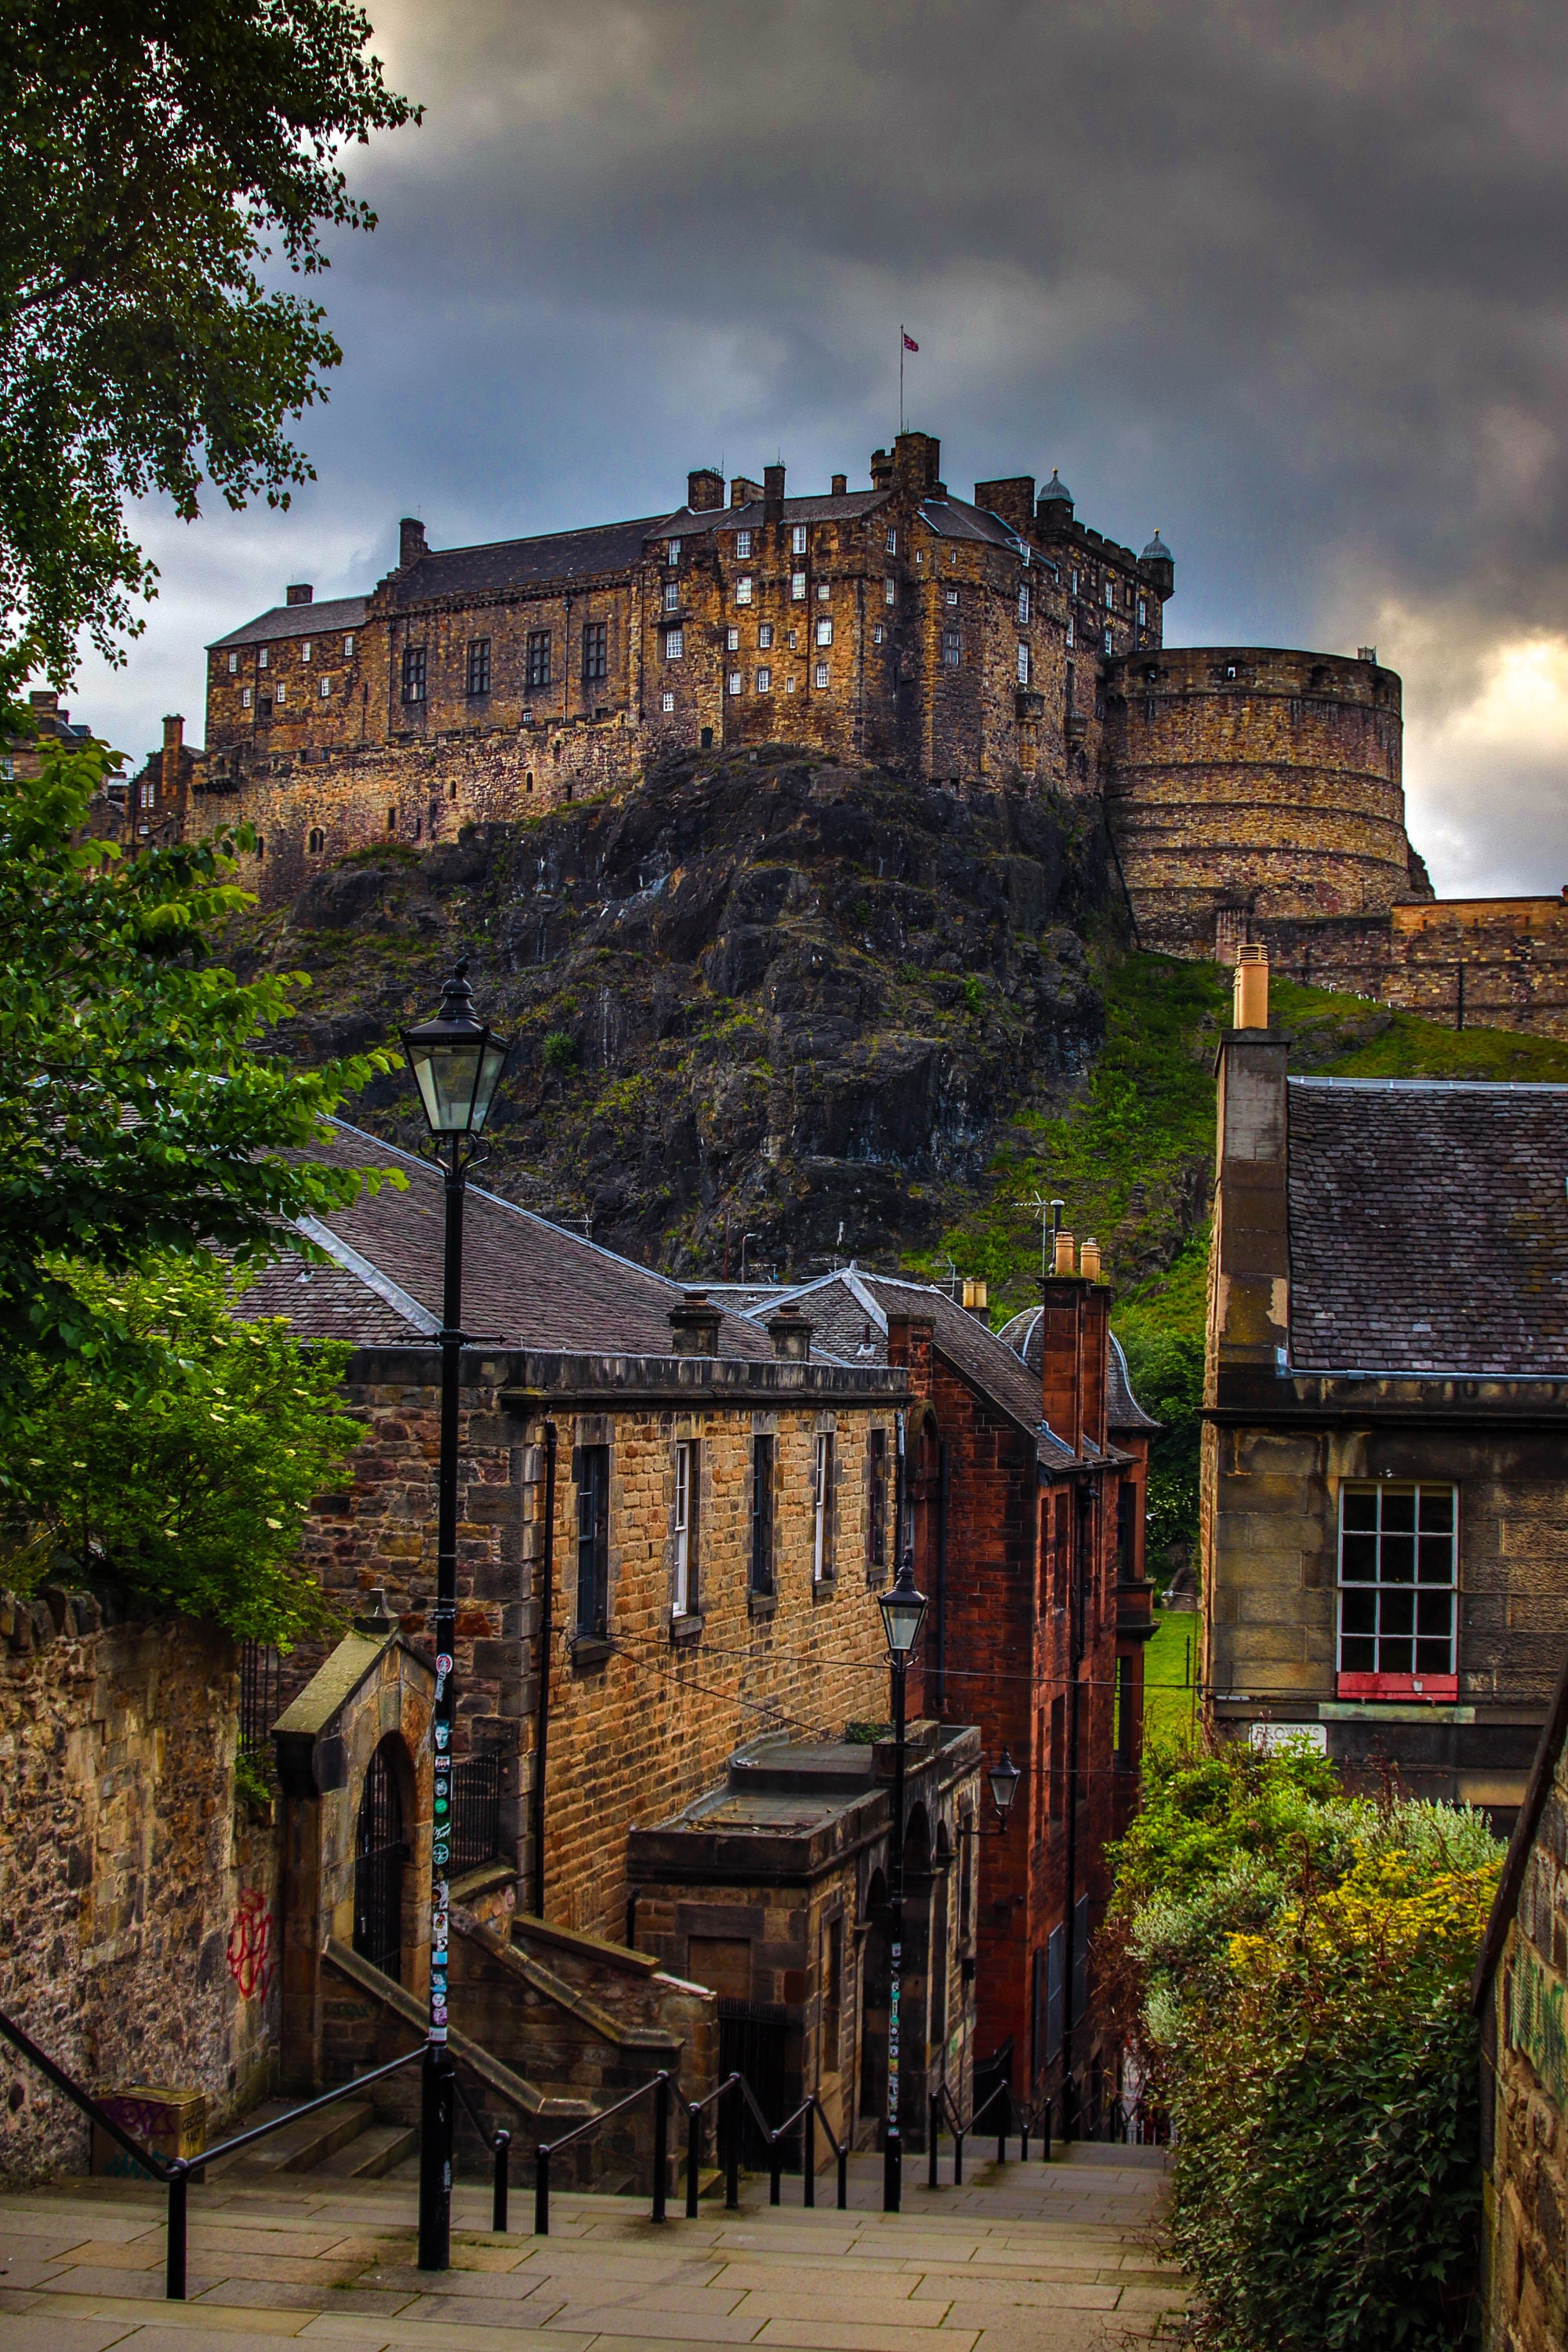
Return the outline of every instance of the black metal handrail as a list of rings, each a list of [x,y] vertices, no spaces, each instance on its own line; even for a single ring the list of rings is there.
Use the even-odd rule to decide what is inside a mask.
[[[64,2095],[109,2135],[167,2189],[165,2300],[186,2300],[189,2179],[210,2163],[259,2141],[300,2119],[363,2090],[368,2085],[423,2057],[424,2045],[264,2123],[203,2150],[198,2158],[165,2159],[140,2143],[4,2013],[0,2011],[0,2032]]]
[[[473,2127],[481,2141],[491,2152],[493,2159],[492,2213],[491,2230],[495,2232],[505,2232],[509,2226],[510,2158],[511,2133],[502,2126],[491,2133],[473,2105],[455,2068],[454,2086]]]
[[[662,2225],[666,2218],[668,2114],[671,2086],[675,2079],[668,2070],[663,2070],[617,2102],[589,2117],[552,2143],[539,2143],[535,2150],[536,2167],[534,2234],[549,2235],[551,2164],[554,2156],[644,2099],[651,2090],[655,2099],[654,2152],[651,2220]]]
[[[1008,2082],[997,2083],[964,2125],[945,2082],[931,2096],[929,2105],[929,2187],[938,2189],[938,2141],[944,2111],[954,2147],[953,2187],[963,2186],[963,2142],[978,2129],[984,2116],[1000,2101],[1005,2102],[998,2129],[996,2162],[1006,2162],[1006,2143],[1010,2129],[1016,2131],[1020,2143],[1020,2161],[1029,2161],[1029,2142],[1037,2116],[1040,2116],[1041,2161],[1050,2162],[1052,2103],[1047,2095],[1036,2108],[1020,2108]]]

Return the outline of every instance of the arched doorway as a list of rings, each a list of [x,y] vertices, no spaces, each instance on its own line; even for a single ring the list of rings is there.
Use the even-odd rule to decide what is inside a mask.
[[[375,1748],[367,1769],[357,1821],[354,1883],[353,1949],[391,1979],[401,1982],[405,1872],[409,1858],[394,1737],[390,1735]]]

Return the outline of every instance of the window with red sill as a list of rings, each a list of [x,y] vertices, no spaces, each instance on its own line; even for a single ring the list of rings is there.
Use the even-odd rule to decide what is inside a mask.
[[[1458,1491],[1453,1485],[1387,1481],[1347,1482],[1341,1486],[1338,1696],[1350,1699],[1451,1702],[1458,1697],[1454,1638],[1458,1578]]]

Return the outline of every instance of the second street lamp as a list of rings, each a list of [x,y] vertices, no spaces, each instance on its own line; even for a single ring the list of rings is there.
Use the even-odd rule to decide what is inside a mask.
[[[444,1281],[443,1286],[437,1586],[434,1623],[437,1675],[433,1726],[433,1822],[429,2017],[422,2078],[417,2263],[422,2270],[444,2270],[448,2266],[455,2112],[455,2067],[447,2040],[448,1879],[451,1846],[455,1633],[457,1607],[457,1487],[460,1365],[463,1194],[468,1171],[487,1152],[480,1138],[509,1051],[507,1043],[474,1016],[464,961],[458,961],[447,982],[437,1018],[403,1032],[403,1046],[414,1075],[445,1182]]]
[[[884,2210],[898,2211],[901,2203],[900,2053],[900,2008],[902,1943],[906,1683],[909,1660],[919,1637],[928,1601],[913,1584],[913,1548],[905,1548],[894,1583],[879,1599],[892,1674],[894,1768],[889,1855],[889,1979],[887,2116],[884,2162]]]

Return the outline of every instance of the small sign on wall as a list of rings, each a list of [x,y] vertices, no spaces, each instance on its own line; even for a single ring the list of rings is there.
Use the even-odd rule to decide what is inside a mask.
[[[1262,1753],[1275,1753],[1289,1746],[1304,1746],[1320,1754],[1327,1753],[1327,1728],[1322,1723],[1292,1721],[1255,1721],[1247,1726],[1248,1742],[1252,1748]]]

